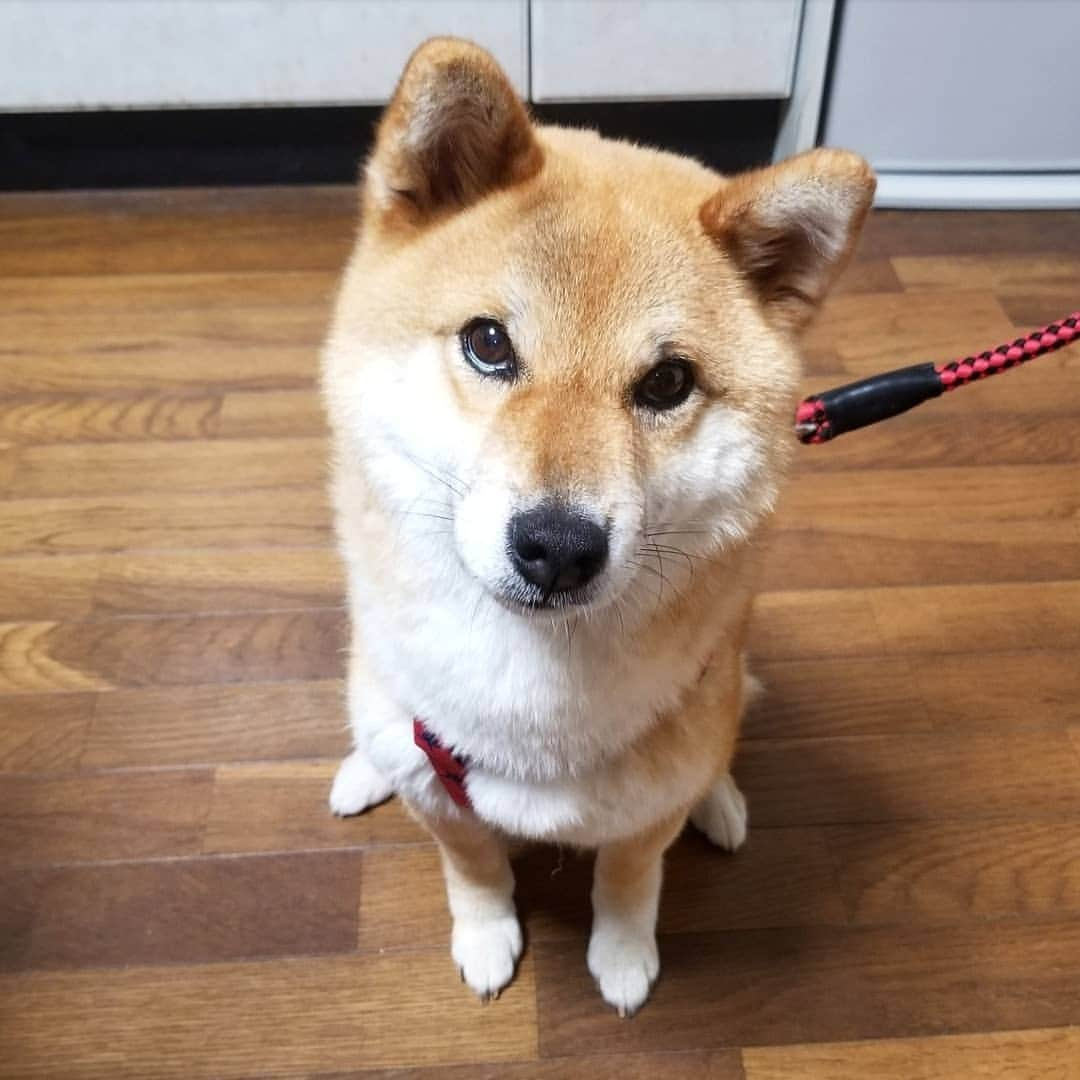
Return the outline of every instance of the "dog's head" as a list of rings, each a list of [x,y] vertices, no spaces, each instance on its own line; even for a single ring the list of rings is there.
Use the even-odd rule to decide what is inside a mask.
[[[447,551],[497,599],[521,610],[603,605],[655,570],[651,555],[677,549],[693,559],[746,538],[771,505],[792,437],[790,416],[798,369],[796,339],[847,258],[872,197],[874,178],[863,160],[846,152],[815,150],[777,166],[726,179],[687,159],[603,139],[592,133],[534,126],[497,63],[479,47],[439,38],[414,54],[381,123],[363,184],[361,236],[344,284],[326,356],[326,391],[344,468],[360,468],[405,530]]]

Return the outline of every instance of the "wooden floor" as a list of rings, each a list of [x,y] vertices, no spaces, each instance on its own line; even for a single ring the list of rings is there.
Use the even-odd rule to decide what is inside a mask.
[[[584,967],[589,862],[542,848],[521,859],[518,892],[529,943],[517,980],[498,1002],[482,1006],[459,982],[447,951],[447,922],[434,849],[394,803],[351,822],[327,814],[327,784],[343,750],[341,582],[323,494],[323,427],[313,386],[317,347],[352,227],[352,192],[333,189],[0,198],[0,1074],[4,1077],[555,1077],[810,1080],[1080,1076],[1080,347],[829,446],[805,449],[780,517],[752,644],[769,696],[749,722],[736,771],[751,803],[751,840],[738,856],[724,857],[690,834],[673,849],[661,914],[663,971],[652,1002],[631,1022],[604,1008]],[[809,342],[809,389],[905,363],[983,348],[1080,306],[1080,214],[880,214]]]

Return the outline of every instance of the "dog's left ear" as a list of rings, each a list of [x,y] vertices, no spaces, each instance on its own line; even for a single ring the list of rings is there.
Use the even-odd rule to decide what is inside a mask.
[[[876,182],[870,166],[858,155],[844,151],[818,148],[773,166],[736,176],[700,208],[700,219],[706,231],[727,251],[756,292],[771,322],[798,330],[809,321],[850,256],[873,198]]]
[[[410,226],[420,226],[439,216],[462,209],[491,192],[528,179],[541,169],[543,156],[526,109],[499,64],[482,48],[462,39],[438,38],[427,41],[412,55],[380,123],[373,152],[367,166],[365,195],[369,208]]]

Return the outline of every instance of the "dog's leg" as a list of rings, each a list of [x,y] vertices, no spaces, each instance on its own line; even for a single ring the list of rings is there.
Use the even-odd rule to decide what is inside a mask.
[[[464,980],[482,999],[494,998],[509,983],[522,950],[522,933],[513,902],[514,880],[505,839],[471,816],[455,820],[430,818],[411,808],[436,838],[441,854],[449,906],[453,921],[451,952]]]
[[[724,772],[712,785],[701,801],[695,807],[690,815],[691,823],[713,843],[725,850],[734,853],[744,842],[747,834],[748,814],[746,800],[729,772]]]
[[[623,841],[601,847],[597,855],[592,896],[594,919],[587,957],[588,968],[597,981],[603,998],[623,1016],[630,1016],[645,1002],[659,970],[659,962],[655,931],[662,876],[663,852],[682,829],[686,812],[681,812],[643,833]]]
[[[725,768],[690,814],[691,823],[714,844],[729,852],[734,852],[745,842],[748,825],[748,813],[746,799],[738,788],[729,771]],[[746,657],[744,653],[741,658],[740,721],[748,708],[764,694],[764,688],[761,682],[748,671]]]
[[[392,787],[373,766],[361,750],[355,749],[344,759],[339,767],[332,785],[329,800],[331,811],[338,816],[348,816],[358,814],[388,799],[393,793]]]
[[[349,723],[354,737],[355,748],[341,763],[334,779],[329,798],[330,808],[335,815],[346,816],[358,814],[388,799],[393,793],[392,786],[373,765],[362,748],[370,734],[395,721],[402,722],[399,709],[370,675],[364,664],[360,650],[355,647],[350,658],[347,683]]]

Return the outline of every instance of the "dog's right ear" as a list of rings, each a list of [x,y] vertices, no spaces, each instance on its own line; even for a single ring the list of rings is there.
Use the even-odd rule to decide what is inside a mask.
[[[365,200],[367,213],[382,214],[397,224],[414,227],[474,203],[488,193],[528,179],[541,169],[543,156],[526,110],[502,69],[489,53],[468,41],[438,37],[425,43],[412,55],[380,123],[373,152],[366,168]]]

